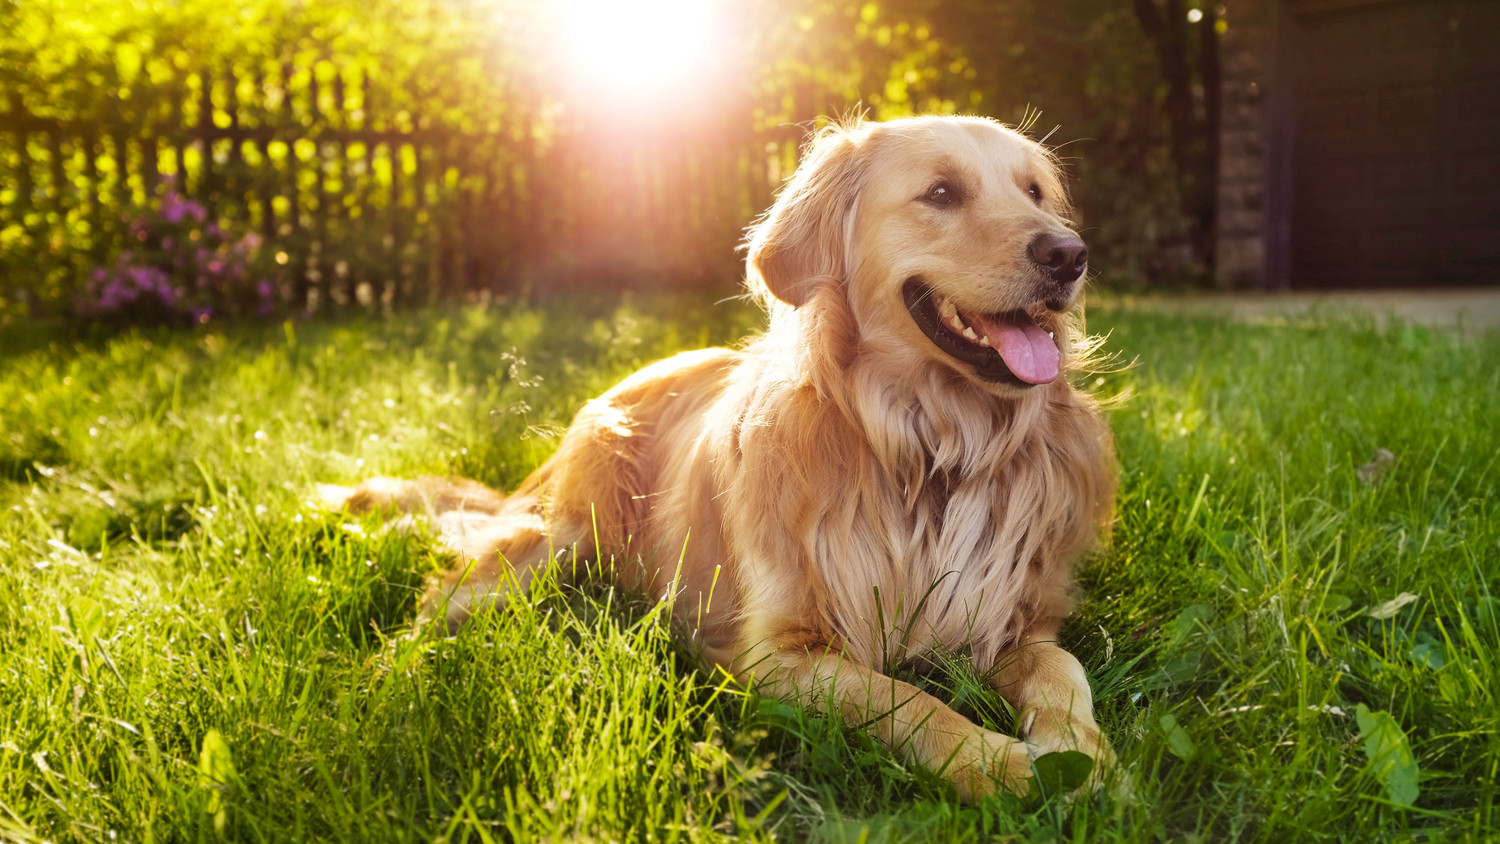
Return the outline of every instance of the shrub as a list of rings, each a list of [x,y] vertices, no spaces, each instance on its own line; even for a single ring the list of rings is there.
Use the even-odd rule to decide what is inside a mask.
[[[206,323],[214,319],[274,316],[286,310],[291,297],[283,272],[265,251],[261,237],[211,219],[204,205],[183,196],[169,180],[158,202],[124,214],[128,246],[117,253],[111,265],[93,270],[75,307],[80,315],[131,323]]]

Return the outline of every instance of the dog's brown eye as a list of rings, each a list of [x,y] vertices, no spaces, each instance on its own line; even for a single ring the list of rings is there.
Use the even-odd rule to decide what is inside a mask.
[[[955,203],[958,198],[956,190],[946,182],[939,182],[930,188],[928,192],[924,197],[926,201],[936,205],[947,206]]]
[[[1033,183],[1028,189],[1029,194],[1034,203],[1040,205],[1042,198],[1042,193],[1040,187]]]

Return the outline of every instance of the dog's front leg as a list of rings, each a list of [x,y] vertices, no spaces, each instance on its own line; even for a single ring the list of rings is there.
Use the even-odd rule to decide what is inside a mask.
[[[1000,788],[1023,796],[1031,790],[1031,757],[1023,741],[982,728],[911,684],[896,680],[848,659],[825,644],[786,644],[767,653],[754,669],[757,685],[763,691],[804,702],[827,713],[838,712],[847,723],[865,728],[906,759],[949,778],[962,798],[973,801]]]
[[[991,685],[1019,712],[1018,731],[1036,757],[1055,751],[1078,750],[1096,761],[1087,786],[1097,790],[1106,771],[1115,761],[1113,751],[1095,721],[1091,693],[1083,667],[1075,657],[1049,640],[1031,638],[1000,655],[989,675]]]

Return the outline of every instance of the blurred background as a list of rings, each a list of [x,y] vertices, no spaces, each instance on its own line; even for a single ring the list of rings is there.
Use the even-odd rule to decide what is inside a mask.
[[[1123,290],[1201,288],[1247,290],[1493,284],[1500,244],[1500,3],[1478,0],[1028,0],[556,0],[0,0],[0,321],[50,317],[191,322],[506,296],[542,297],[625,290],[734,291],[742,272],[735,245],[795,166],[805,135],[831,116],[961,112],[993,116],[1046,141],[1064,159],[1100,285]]]

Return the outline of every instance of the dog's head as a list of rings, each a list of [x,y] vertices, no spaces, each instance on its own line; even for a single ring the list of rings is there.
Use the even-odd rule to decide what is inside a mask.
[[[1067,366],[1073,330],[1067,314],[1077,299],[1087,270],[1087,248],[1068,223],[1069,208],[1053,157],[1039,144],[986,118],[924,117],[825,129],[812,142],[802,164],[769,212],[752,228],[748,241],[749,281],[791,307],[803,306],[818,290],[840,289],[855,324],[859,353],[908,367],[925,362],[950,368],[990,393],[1013,395],[1056,380]]]

